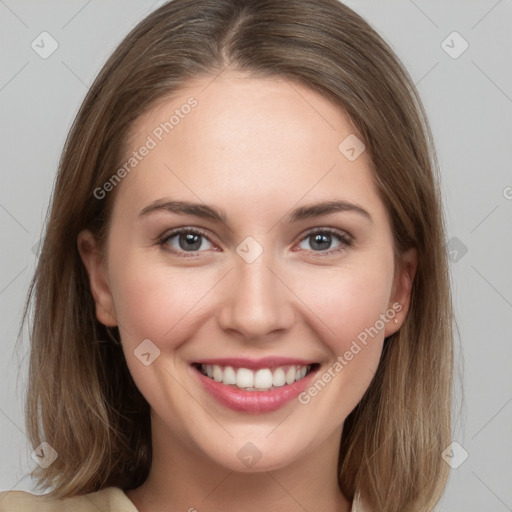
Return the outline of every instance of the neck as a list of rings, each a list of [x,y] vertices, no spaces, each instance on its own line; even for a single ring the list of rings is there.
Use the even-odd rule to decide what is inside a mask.
[[[337,469],[341,427],[313,453],[291,462],[286,466],[275,470],[255,472],[235,472],[221,466],[169,434],[168,430],[153,417],[152,427],[153,457],[149,476],[143,485],[125,493],[140,512],[168,512],[172,511],[209,512],[217,511],[232,512],[243,510],[248,512],[265,510],[271,512],[303,512],[307,510],[321,510],[325,512],[350,512],[351,504],[340,491],[337,479]]]

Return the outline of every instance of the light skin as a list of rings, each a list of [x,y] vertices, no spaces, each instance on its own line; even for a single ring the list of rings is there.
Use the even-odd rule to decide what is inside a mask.
[[[180,510],[217,511],[349,511],[351,505],[337,485],[338,454],[343,422],[364,395],[378,366],[384,339],[399,329],[407,312],[417,259],[413,249],[395,258],[390,220],[372,179],[371,163],[366,152],[351,162],[337,149],[341,141],[357,131],[340,109],[311,89],[276,78],[259,78],[228,71],[218,77],[200,77],[137,120],[129,140],[130,152],[140,147],[156,127],[192,96],[199,102],[118,186],[104,255],[88,230],[79,234],[78,248],[89,275],[98,320],[107,326],[119,326],[124,354],[131,374],[151,408],[153,458],[150,473],[144,485],[126,493],[140,512]],[[199,384],[190,363],[205,358],[285,356],[318,362],[320,377],[348,350],[358,334],[373,325],[396,302],[403,308],[368,344],[305,406],[295,399],[273,412],[254,414],[234,411],[214,400]],[[171,200],[207,205],[225,214],[224,220],[160,209],[141,215],[148,206]],[[173,228],[199,229],[204,235],[197,251],[187,251],[177,235],[160,244]],[[300,207],[343,200],[345,208],[306,217],[289,214]],[[160,356],[147,367],[132,353],[143,339],[150,339],[160,350]],[[235,250],[250,235],[264,251],[249,264]],[[256,446],[262,458],[249,468],[236,455],[249,442]],[[324,235],[321,246],[316,242],[311,230]]]

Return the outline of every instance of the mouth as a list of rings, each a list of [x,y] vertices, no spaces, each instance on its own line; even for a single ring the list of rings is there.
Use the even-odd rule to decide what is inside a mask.
[[[216,360],[196,362],[191,364],[194,373],[201,383],[204,390],[219,403],[235,411],[255,414],[274,411],[285,405],[307,388],[321,364],[304,361],[271,359],[256,361],[255,360]]]
[[[194,363],[193,366],[204,376],[219,383],[239,389],[247,391],[258,392],[272,391],[281,387],[290,385],[303,379],[313,371],[319,365],[316,363],[305,365],[282,365],[282,366],[253,369],[242,367],[235,367],[228,365]]]

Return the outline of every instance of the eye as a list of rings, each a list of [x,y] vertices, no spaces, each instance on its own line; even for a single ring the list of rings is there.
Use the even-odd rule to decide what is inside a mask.
[[[161,246],[173,253],[194,252],[201,252],[213,249],[213,244],[204,233],[196,229],[187,228],[185,229],[177,229],[166,235],[160,242]]]
[[[299,244],[299,248],[305,250],[310,250],[316,252],[321,252],[327,254],[343,250],[344,249],[352,244],[352,240],[346,233],[329,228],[321,228],[314,231],[310,232],[303,238]]]

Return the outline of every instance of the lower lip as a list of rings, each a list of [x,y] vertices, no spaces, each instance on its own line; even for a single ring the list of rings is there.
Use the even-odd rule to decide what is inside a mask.
[[[247,391],[220,383],[202,374],[198,369],[193,367],[193,370],[196,374],[205,390],[213,396],[217,401],[231,409],[236,411],[255,414],[269,412],[277,410],[295,398],[309,386],[312,379],[317,370],[313,370],[302,379],[289,385],[285,385],[269,391]]]

